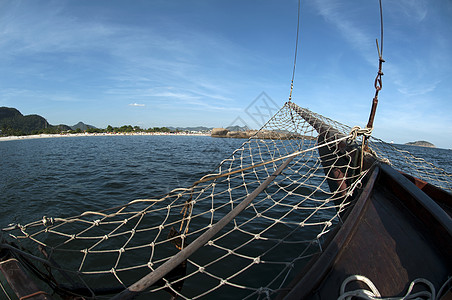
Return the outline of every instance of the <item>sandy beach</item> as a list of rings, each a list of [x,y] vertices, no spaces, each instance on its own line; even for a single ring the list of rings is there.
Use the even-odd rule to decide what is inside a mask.
[[[29,139],[54,138],[75,137],[103,136],[128,136],[151,135],[160,135],[183,136],[211,136],[207,133],[174,133],[154,132],[148,133],[150,132],[134,132],[132,133],[87,133],[65,134],[40,134],[36,135],[16,136],[8,136],[0,137],[0,142],[5,141],[9,141]]]

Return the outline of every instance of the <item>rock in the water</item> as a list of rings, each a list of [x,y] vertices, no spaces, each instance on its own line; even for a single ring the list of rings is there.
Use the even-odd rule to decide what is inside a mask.
[[[414,142],[410,142],[406,143],[406,145],[419,146],[424,147],[428,147],[435,148],[435,145],[429,142],[425,141],[416,141]]]

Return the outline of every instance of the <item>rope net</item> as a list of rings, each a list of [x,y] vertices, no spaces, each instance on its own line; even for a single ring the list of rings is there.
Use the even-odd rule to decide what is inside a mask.
[[[137,299],[157,298],[168,299],[168,294],[183,299],[195,299],[203,297],[267,299],[280,293],[302,269],[311,258],[322,251],[322,243],[329,231],[341,222],[341,216],[352,204],[368,171],[361,171],[359,160],[360,144],[350,132],[351,128],[288,102],[254,136],[247,140],[226,159],[222,161],[214,172],[203,177],[189,187],[176,189],[161,197],[134,200],[121,206],[98,211],[87,211],[73,217],[49,217],[24,225],[16,225],[3,230],[2,247],[8,249],[40,279],[53,288],[54,296],[66,299],[108,299],[128,288],[133,291],[143,291]],[[403,170],[451,191],[451,175],[430,164],[379,140],[370,138],[368,145],[380,161],[388,161]]]

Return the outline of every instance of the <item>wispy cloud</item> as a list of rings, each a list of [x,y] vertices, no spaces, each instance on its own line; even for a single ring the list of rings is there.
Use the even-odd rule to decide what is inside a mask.
[[[145,104],[134,103],[130,103],[129,106],[138,107],[145,107]]]
[[[222,103],[232,101],[230,93],[225,87],[232,84],[224,80],[220,86],[218,76],[212,76],[212,62],[226,66],[239,67],[241,58],[233,53],[241,51],[240,47],[221,37],[204,31],[196,31],[176,22],[168,22],[165,26],[167,31],[163,32],[152,27],[143,28],[132,24],[105,22],[97,18],[81,19],[68,14],[64,3],[56,3],[43,9],[30,9],[29,5],[14,5],[0,13],[0,31],[2,35],[0,42],[0,51],[13,57],[12,61],[34,56],[47,59],[45,63],[19,64],[23,74],[42,74],[43,80],[57,79],[64,82],[59,88],[72,84],[69,78],[82,70],[97,76],[96,80],[104,84],[96,91],[105,94],[114,95],[113,99],[124,97],[134,97],[138,102],[128,104],[135,107],[143,107],[142,101],[157,100],[157,106],[161,101],[157,98],[169,98],[192,108],[199,107],[206,109],[227,109]],[[62,78],[55,70],[62,62],[73,68],[66,78]],[[77,85],[90,85],[89,79],[82,74]],[[177,84],[179,88],[170,90],[166,87]]]
[[[443,90],[445,79],[450,76],[452,69],[452,56],[452,41],[449,37],[452,33],[451,20],[452,4],[440,1],[433,5],[428,5],[428,1],[420,0],[403,0],[392,2],[388,12],[388,20],[392,26],[387,36],[390,59],[385,67],[388,78],[395,84],[396,90],[403,97],[408,97],[433,95],[443,97],[447,97]]]
[[[46,90],[28,89],[13,89],[0,89],[0,96],[1,100],[7,103],[13,103],[19,99],[23,101],[27,101],[38,103],[47,102],[51,102],[55,103],[59,102],[70,103],[80,103],[85,101],[86,99],[81,98],[77,95],[71,94],[70,92],[50,91]]]
[[[18,2],[14,4],[6,7],[0,14],[0,32],[3,38],[0,42],[0,46],[5,54],[33,54],[38,52],[43,53],[43,52],[52,53],[64,51],[76,51],[81,49],[90,48],[100,44],[107,38],[115,33],[112,27],[107,27],[95,22],[80,22],[77,18],[68,16],[63,13],[64,3],[54,2],[43,9],[32,3],[26,3]]]
[[[311,3],[313,3],[318,13],[327,21],[332,24],[352,47],[360,51],[364,58],[368,61],[373,64],[375,63],[374,49],[375,41],[374,37],[369,35],[369,33],[365,30],[362,22],[363,18],[359,15],[363,13],[355,6],[353,9],[337,0],[316,0]],[[361,20],[361,24],[357,22]]]
[[[211,97],[203,93],[199,93],[195,90],[185,90],[187,91],[176,90],[172,90],[176,88],[169,87],[167,90],[158,91],[152,95],[153,97],[160,98],[166,98],[173,103],[177,103],[187,109],[218,110],[237,111],[243,109],[234,106],[230,101],[223,101],[224,98],[220,96],[215,96]]]
[[[425,95],[434,91],[439,83],[439,81],[432,83],[425,83],[417,84],[414,86],[408,87],[404,84],[400,83],[399,86],[400,86],[397,90],[402,94],[409,97],[416,96],[420,96]]]
[[[393,2],[391,9],[387,12],[396,15],[397,15],[400,19],[401,15],[405,17],[413,22],[419,23],[425,19],[428,13],[428,9],[427,2],[429,0],[399,0]]]

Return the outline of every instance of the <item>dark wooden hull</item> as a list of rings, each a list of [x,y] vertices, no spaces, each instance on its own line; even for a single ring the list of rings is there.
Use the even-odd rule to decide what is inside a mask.
[[[280,296],[287,299],[337,299],[340,293],[340,288],[345,279],[352,275],[363,275],[373,282],[383,297],[404,296],[411,282],[418,278],[425,278],[433,284],[437,292],[452,273],[452,221],[451,217],[452,195],[407,175],[405,176],[384,164],[374,169],[364,189],[341,227],[333,234],[323,253],[312,260],[305,270],[292,284],[289,292]],[[368,286],[354,283],[347,289],[366,288]]]
[[[18,299],[41,300],[52,300],[51,296],[38,288],[29,276],[23,269],[18,261],[14,258],[7,259],[1,256],[0,267],[0,281],[2,289],[0,291],[0,299]]]

